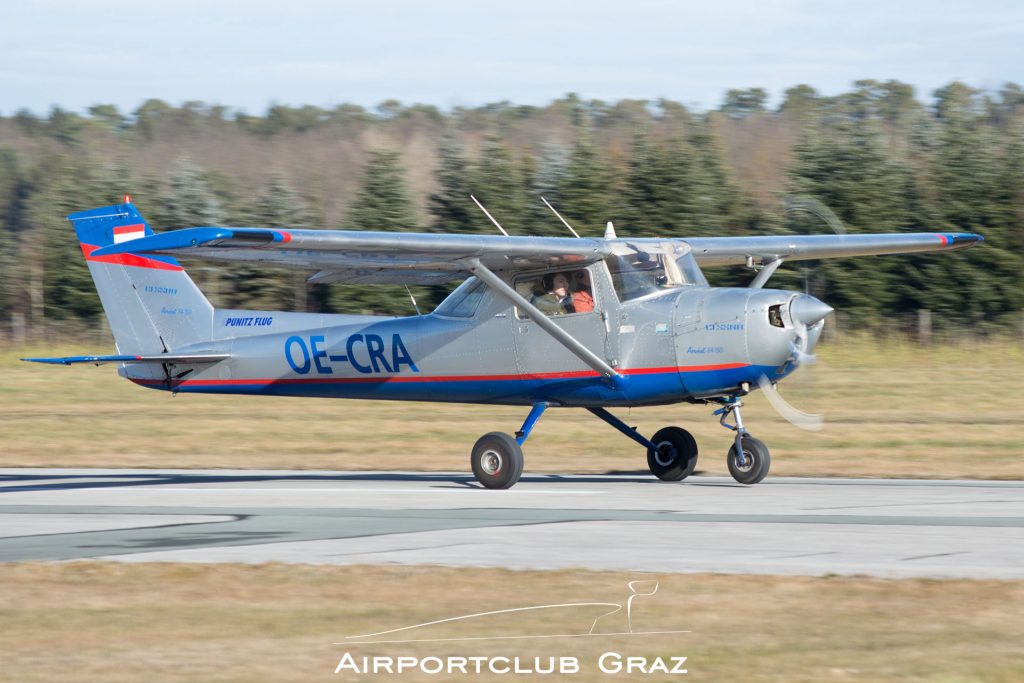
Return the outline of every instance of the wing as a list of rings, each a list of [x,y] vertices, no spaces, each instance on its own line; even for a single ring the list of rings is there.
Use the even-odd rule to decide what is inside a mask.
[[[150,253],[238,261],[256,261],[318,270],[311,281],[362,284],[427,284],[442,283],[465,278],[470,271],[469,262],[474,258],[493,271],[580,266],[604,259],[620,243],[631,249],[647,244],[656,245],[666,241],[657,239],[609,240],[604,239],[323,230],[292,230],[249,228],[196,227],[169,231],[104,247],[93,252],[93,257],[127,253]],[[683,238],[701,265],[741,264],[750,260],[763,263],[775,261],[941,251],[971,246],[984,238],[973,233],[894,233],[890,234],[808,235]]]
[[[93,252],[93,256],[133,253],[172,254],[176,256],[196,256],[220,260],[257,261],[319,270],[312,281],[369,284],[433,284],[465,278],[469,272],[468,260],[475,259],[493,271],[585,265],[603,259],[612,249],[604,240],[567,238],[321,230],[296,230],[199,227],[175,230],[111,245]]]
[[[981,235],[969,233],[894,233],[890,234],[813,235],[685,238],[700,265],[742,264],[751,259],[764,263],[780,260],[805,260],[841,257],[930,252],[968,247],[984,240]]]

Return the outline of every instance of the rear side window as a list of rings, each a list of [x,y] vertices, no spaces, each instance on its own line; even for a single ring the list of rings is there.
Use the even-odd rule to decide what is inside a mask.
[[[474,316],[486,291],[486,284],[474,277],[468,279],[447,297],[435,310],[435,314],[448,317],[469,318]]]

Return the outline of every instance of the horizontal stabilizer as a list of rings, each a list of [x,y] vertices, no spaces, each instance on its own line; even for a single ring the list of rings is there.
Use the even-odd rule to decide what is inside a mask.
[[[213,363],[230,358],[229,354],[217,353],[207,354],[185,354],[181,355],[171,354],[145,355],[111,355],[35,358],[25,358],[19,359],[23,361],[51,364],[70,365],[80,363],[91,363],[97,365],[108,363],[159,363],[194,364]]]

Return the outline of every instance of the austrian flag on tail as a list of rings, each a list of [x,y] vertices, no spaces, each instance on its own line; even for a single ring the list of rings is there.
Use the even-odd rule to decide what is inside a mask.
[[[131,240],[141,238],[145,236],[145,224],[136,224],[130,225],[115,227],[113,237],[113,244],[119,244]]]

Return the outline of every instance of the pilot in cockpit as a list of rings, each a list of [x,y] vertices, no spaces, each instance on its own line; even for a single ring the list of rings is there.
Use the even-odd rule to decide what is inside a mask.
[[[576,312],[573,303],[573,298],[570,292],[568,276],[561,272],[546,274],[542,280],[544,294],[534,297],[531,302],[542,312],[549,316]]]

